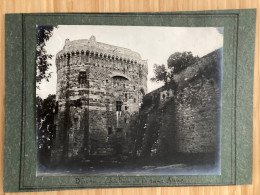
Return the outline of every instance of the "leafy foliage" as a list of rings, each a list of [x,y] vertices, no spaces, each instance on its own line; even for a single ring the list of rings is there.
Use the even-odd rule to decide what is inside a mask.
[[[169,72],[168,74],[167,69],[164,64],[162,65],[155,64],[154,67],[155,78],[154,76],[151,80],[154,81],[164,81],[166,84],[168,76]]]
[[[52,32],[55,27],[53,26],[37,26],[37,38],[36,57],[36,68],[37,66],[36,78],[37,88],[39,88],[39,83],[40,85],[41,81],[45,79],[45,80],[49,81],[50,76],[51,78],[51,73],[48,73],[48,71],[50,67],[52,64],[47,61],[50,59],[52,59],[53,55],[48,54],[45,48],[46,43],[45,42],[49,40],[52,35]]]
[[[199,58],[197,57],[198,56],[194,57],[191,52],[185,52],[179,53],[181,52],[175,52],[175,53],[170,55],[167,61],[167,68],[164,64],[160,65],[156,64],[154,65],[154,69],[155,77],[154,77],[150,80],[155,81],[162,81],[165,83],[173,81],[173,77],[175,73],[176,74],[180,72],[189,66],[197,62]]]
[[[54,118],[56,110],[56,95],[50,95],[45,99],[43,100],[39,97],[36,98],[37,118],[37,126],[38,132],[37,136],[38,140],[38,150],[39,158],[40,162],[44,163],[48,158],[50,154],[52,143],[52,141],[55,135],[55,123]]]
[[[168,65],[168,68],[172,69],[173,73],[178,73],[183,70],[187,67],[195,63],[198,59],[198,57],[194,57],[191,52],[185,52],[179,53],[181,52],[175,52],[174,54],[170,55],[167,61]]]

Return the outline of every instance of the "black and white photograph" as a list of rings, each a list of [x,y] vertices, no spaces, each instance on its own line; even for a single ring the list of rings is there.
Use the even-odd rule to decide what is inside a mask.
[[[71,175],[129,176],[186,175],[221,175],[220,151],[221,145],[221,114],[222,64],[224,32],[224,27],[181,27],[147,26],[77,25],[67,25],[45,26],[38,24],[36,28],[37,39],[36,52],[36,127],[37,153],[37,175],[42,176]]]

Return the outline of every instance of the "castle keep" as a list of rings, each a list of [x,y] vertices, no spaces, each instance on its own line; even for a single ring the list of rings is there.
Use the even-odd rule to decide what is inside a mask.
[[[130,151],[129,128],[129,123],[131,116],[139,112],[144,96],[147,92],[147,61],[141,59],[140,54],[129,49],[124,48],[97,42],[95,37],[91,35],[90,39],[71,41],[66,39],[64,48],[56,55],[57,81],[56,99],[57,103],[56,116],[56,131],[53,144],[52,155],[52,161],[58,161],[64,159],[82,158],[87,155],[110,155],[126,153]]]

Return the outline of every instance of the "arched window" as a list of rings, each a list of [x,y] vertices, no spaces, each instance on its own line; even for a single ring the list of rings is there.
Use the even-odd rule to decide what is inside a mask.
[[[165,94],[162,94],[162,97],[164,101],[165,99]]]

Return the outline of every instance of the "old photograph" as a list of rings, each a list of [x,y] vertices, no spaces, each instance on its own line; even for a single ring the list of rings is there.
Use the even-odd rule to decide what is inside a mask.
[[[37,157],[37,175],[102,175],[107,176],[114,175],[131,176],[154,175],[217,175],[221,173],[220,153],[221,144],[221,104],[223,39],[224,27],[174,27],[152,26],[120,26],[98,25],[66,25],[48,26],[36,25],[37,36],[36,55],[36,123]]]

